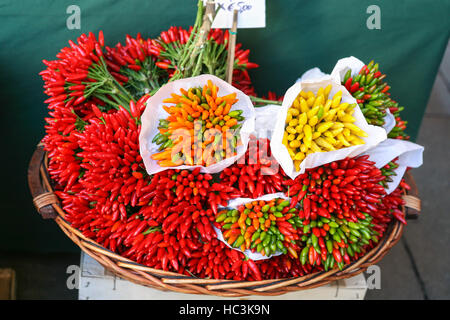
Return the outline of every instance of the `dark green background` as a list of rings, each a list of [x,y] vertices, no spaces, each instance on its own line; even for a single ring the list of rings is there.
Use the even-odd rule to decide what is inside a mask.
[[[74,39],[83,32],[104,30],[107,45],[112,45],[123,40],[126,33],[133,35],[140,31],[144,36],[153,37],[173,24],[187,27],[194,22],[196,0],[176,0],[78,1],[48,0],[44,1],[0,0],[0,79],[2,147],[1,166],[2,175],[1,190],[0,251],[77,251],[77,247],[61,232],[54,222],[41,220],[33,207],[26,180],[28,162],[36,145],[44,134],[44,120],[47,110],[42,101],[46,98],[42,92],[42,82],[38,74],[44,68],[41,59],[53,59],[61,47],[66,46],[69,39]],[[260,68],[251,73],[258,93],[263,94],[271,89],[281,95],[305,70],[317,66],[323,71],[329,73],[338,59],[352,55],[366,62],[373,58],[380,63],[383,71],[388,74],[392,95],[408,109],[404,114],[409,123],[409,132],[414,139],[417,134],[429,94],[450,33],[450,0],[399,0],[393,1],[335,0],[321,0],[281,1],[267,0],[266,29],[239,29],[238,41],[251,50],[251,60],[260,64]],[[81,7],[81,30],[67,30],[66,25],[66,7],[75,3]],[[377,4],[381,9],[381,30],[367,30],[367,6]]]

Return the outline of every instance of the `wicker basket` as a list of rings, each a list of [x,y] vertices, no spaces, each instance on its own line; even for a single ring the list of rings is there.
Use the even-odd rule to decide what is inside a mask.
[[[122,278],[138,284],[155,288],[166,291],[167,290],[190,294],[202,294],[229,297],[239,297],[251,295],[272,296],[284,294],[289,292],[319,287],[334,281],[354,276],[364,271],[370,266],[381,260],[384,256],[400,239],[403,231],[403,225],[397,221],[393,221],[378,245],[358,260],[344,267],[343,270],[335,269],[325,272],[318,272],[300,277],[258,281],[244,281],[203,279],[182,275],[177,273],[160,270],[138,264],[103,247],[85,236],[80,232],[72,227],[65,219],[65,213],[60,206],[58,199],[53,192],[51,184],[47,174],[47,155],[40,143],[35,151],[30,162],[28,173],[28,180],[33,199],[34,205],[44,219],[53,219],[66,235],[85,252],[107,269]],[[411,188],[410,192],[404,196],[406,203],[403,209],[407,219],[417,218],[420,211],[420,202],[415,182],[408,172],[405,177]]]

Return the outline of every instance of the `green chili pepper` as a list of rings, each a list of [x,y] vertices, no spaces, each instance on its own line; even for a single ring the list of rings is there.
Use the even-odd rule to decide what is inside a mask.
[[[332,253],[333,249],[333,244],[331,240],[327,240],[326,243],[327,251],[330,253]]]
[[[263,247],[262,243],[259,243],[256,248],[257,253],[258,252],[262,252],[260,251],[264,248]]]
[[[290,205],[290,201],[289,200],[285,200],[278,205],[282,207],[282,208],[286,207]]]
[[[361,235],[359,231],[358,233],[358,231],[354,229],[350,229],[350,233],[351,233],[355,236],[359,238],[361,238]]]
[[[259,238],[260,238],[261,241],[265,241],[263,240],[265,239],[267,235],[267,231],[266,233],[265,231],[261,233]]]
[[[233,245],[233,247],[240,247],[244,242],[244,238],[241,234],[241,236],[239,236]]]
[[[344,83],[349,79],[351,75],[351,71],[353,70],[349,69],[346,73],[342,82]]]
[[[230,112],[229,113],[228,115],[233,118],[235,118],[241,115],[244,112],[241,110],[234,110]]]
[[[216,222],[220,222],[224,221],[227,217],[226,213],[220,215],[216,218]]]
[[[305,265],[306,264],[309,248],[310,247],[304,247],[301,252],[300,257],[300,261],[302,265]]]
[[[271,241],[272,236],[271,235],[267,235],[263,241],[262,244],[263,242],[263,246],[267,246]]]
[[[274,216],[279,218],[283,217],[283,214],[280,212],[276,212],[275,211]]]
[[[260,232],[259,231],[255,231],[257,232],[253,233],[251,240],[251,242],[252,242],[256,241],[259,237],[260,236]]]
[[[317,114],[317,118],[320,120],[322,117],[324,113],[324,110],[323,106],[320,106]]]

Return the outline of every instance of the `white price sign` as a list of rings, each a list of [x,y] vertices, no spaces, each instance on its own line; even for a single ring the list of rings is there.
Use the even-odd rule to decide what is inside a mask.
[[[228,29],[232,27],[233,15],[233,10],[238,10],[238,21],[237,28],[265,28],[265,0],[215,0],[216,9],[219,9],[212,25],[212,28],[224,28]],[[208,0],[204,0],[205,5]]]

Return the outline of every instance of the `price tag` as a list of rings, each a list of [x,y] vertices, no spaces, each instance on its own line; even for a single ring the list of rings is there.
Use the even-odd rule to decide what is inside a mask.
[[[216,5],[216,9],[219,9],[212,25],[212,28],[220,28],[227,29],[231,28],[233,19],[233,11],[238,9],[238,21],[237,28],[265,28],[265,0],[215,0]],[[203,1],[206,5],[206,0]]]

